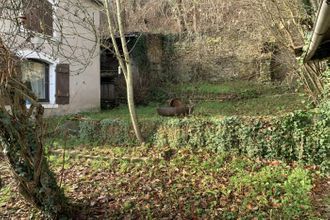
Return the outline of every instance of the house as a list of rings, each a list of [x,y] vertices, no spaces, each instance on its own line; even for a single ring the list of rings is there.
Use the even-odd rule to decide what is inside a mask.
[[[319,9],[316,22],[314,26],[313,32],[310,43],[309,43],[306,55],[305,54],[304,61],[306,62],[319,59],[323,59],[329,57],[330,57],[330,0],[322,0]]]
[[[22,61],[21,69],[23,81],[26,85],[30,87],[44,107],[46,115],[60,115],[85,111],[100,110],[100,48],[98,40],[97,31],[100,21],[100,5],[98,0],[74,0],[70,1],[58,0],[24,0],[18,1],[16,6],[12,1],[5,1],[7,5],[0,6],[0,37],[6,44]]]

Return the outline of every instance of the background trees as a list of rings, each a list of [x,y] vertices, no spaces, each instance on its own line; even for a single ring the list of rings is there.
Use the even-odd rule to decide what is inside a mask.
[[[121,12],[124,19],[125,28],[128,32],[137,31],[159,33],[180,36],[173,41],[174,53],[170,55],[173,68],[170,72],[187,73],[190,77],[183,76],[181,80],[187,79],[192,80],[218,80],[222,74],[225,78],[258,78],[260,74],[258,70],[263,58],[261,52],[265,44],[271,44],[277,48],[268,59],[272,66],[271,80],[288,83],[294,88],[297,83],[297,78],[304,86],[305,90],[315,104],[317,103],[322,92],[321,72],[324,71],[324,65],[315,62],[311,67],[302,66],[300,61],[295,58],[301,55],[308,36],[308,32],[312,29],[315,16],[320,1],[303,1],[299,0],[271,1],[259,0],[234,2],[230,1],[208,0],[163,0],[157,1],[137,0],[132,2],[122,2],[125,9]]]

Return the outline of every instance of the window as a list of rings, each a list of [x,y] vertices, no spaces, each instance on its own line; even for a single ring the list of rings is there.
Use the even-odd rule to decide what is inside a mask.
[[[40,102],[49,102],[49,64],[43,62],[38,60],[34,60],[30,59],[32,60],[27,60],[22,63],[22,79],[23,81],[27,86],[29,88],[33,91]]]
[[[27,30],[30,30],[35,32],[44,34],[52,36],[53,34],[53,7],[52,3],[47,0],[24,0],[23,3],[23,16],[24,20],[23,25]]]

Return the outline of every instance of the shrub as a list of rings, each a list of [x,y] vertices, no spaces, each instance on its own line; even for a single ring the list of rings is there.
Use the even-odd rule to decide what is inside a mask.
[[[84,120],[79,122],[79,137],[81,141],[86,142],[94,142],[98,137],[98,129],[99,131],[98,121],[87,119],[89,120]]]
[[[233,194],[238,196],[237,201],[240,201],[240,213],[248,218],[257,216],[260,218],[270,218],[269,214],[275,215],[279,219],[296,219],[303,218],[311,209],[311,202],[308,195],[312,188],[312,183],[311,178],[308,172],[300,167],[290,170],[281,165],[279,166],[269,166],[261,168],[259,171],[253,172],[242,171],[238,173],[230,179],[229,189]]]
[[[100,128],[101,130],[99,138],[102,144],[118,145],[131,144],[135,144],[134,141],[134,134],[132,137],[130,126],[128,123],[120,120],[114,119],[103,119],[100,123]]]
[[[330,149],[330,122],[329,118],[323,115],[308,112],[299,111],[277,118],[261,118],[253,117],[249,118],[239,117],[227,117],[222,119],[212,118],[171,119],[161,124],[156,134],[155,144],[159,146],[169,145],[171,147],[187,146],[193,148],[199,147],[211,149],[215,152],[234,151],[254,157],[260,157],[288,161],[300,161],[304,163],[322,165],[322,167],[327,168]]]
[[[298,111],[284,116],[264,118],[260,117],[236,117],[214,118],[200,117],[155,119],[140,122],[141,129],[147,141],[159,147],[168,147],[172,148],[189,147],[193,149],[204,148],[211,150],[215,153],[233,151],[253,157],[259,157],[270,159],[289,161],[299,161],[306,164],[314,164],[321,165],[322,168],[329,169],[329,164],[328,160],[330,152],[330,121],[329,116],[320,112],[314,112]],[[115,145],[133,145],[137,144],[132,128],[129,122],[120,120],[105,119],[101,121],[85,120],[80,122],[80,130],[79,134],[80,140],[93,143]]]

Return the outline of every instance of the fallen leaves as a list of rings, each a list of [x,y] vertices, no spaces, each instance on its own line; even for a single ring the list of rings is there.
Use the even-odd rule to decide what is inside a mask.
[[[72,202],[80,206],[81,215],[94,219],[137,219],[149,217],[158,219],[162,218],[169,219],[206,219],[215,218],[220,219],[228,217],[239,218],[249,214],[252,220],[254,215],[259,212],[265,215],[272,209],[280,209],[282,205],[279,201],[269,198],[263,205],[252,202],[243,205],[244,199],[249,191],[244,188],[237,190],[230,186],[231,178],[236,174],[244,171],[249,176],[254,176],[256,172],[264,167],[270,167],[275,168],[283,166],[283,169],[291,169],[291,166],[284,166],[283,162],[260,160],[252,161],[243,157],[235,156],[217,157],[206,150],[201,150],[194,152],[190,149],[183,148],[172,152],[158,148],[150,149],[116,149],[112,151],[111,148],[97,150],[97,148],[92,151],[83,149],[74,150],[75,156],[71,156],[67,160],[68,165],[63,172],[63,189]],[[0,218],[14,218],[19,217],[28,218],[32,212],[36,219],[41,214],[30,210],[29,205],[24,202],[17,193],[11,193],[11,198],[5,206],[0,207]],[[2,182],[6,184],[14,183],[8,172],[0,171]],[[59,175],[61,170],[61,164],[54,161],[52,167]],[[78,154],[85,154],[94,156],[89,158],[78,156]],[[10,185],[12,192],[17,190],[14,185]],[[281,193],[270,189],[268,193]],[[54,157],[61,161],[61,154]],[[256,199],[262,201],[260,195],[256,195]],[[170,154],[161,159],[158,155],[164,155]],[[287,178],[287,176],[283,176],[278,179]],[[144,159],[139,159],[140,155]]]

